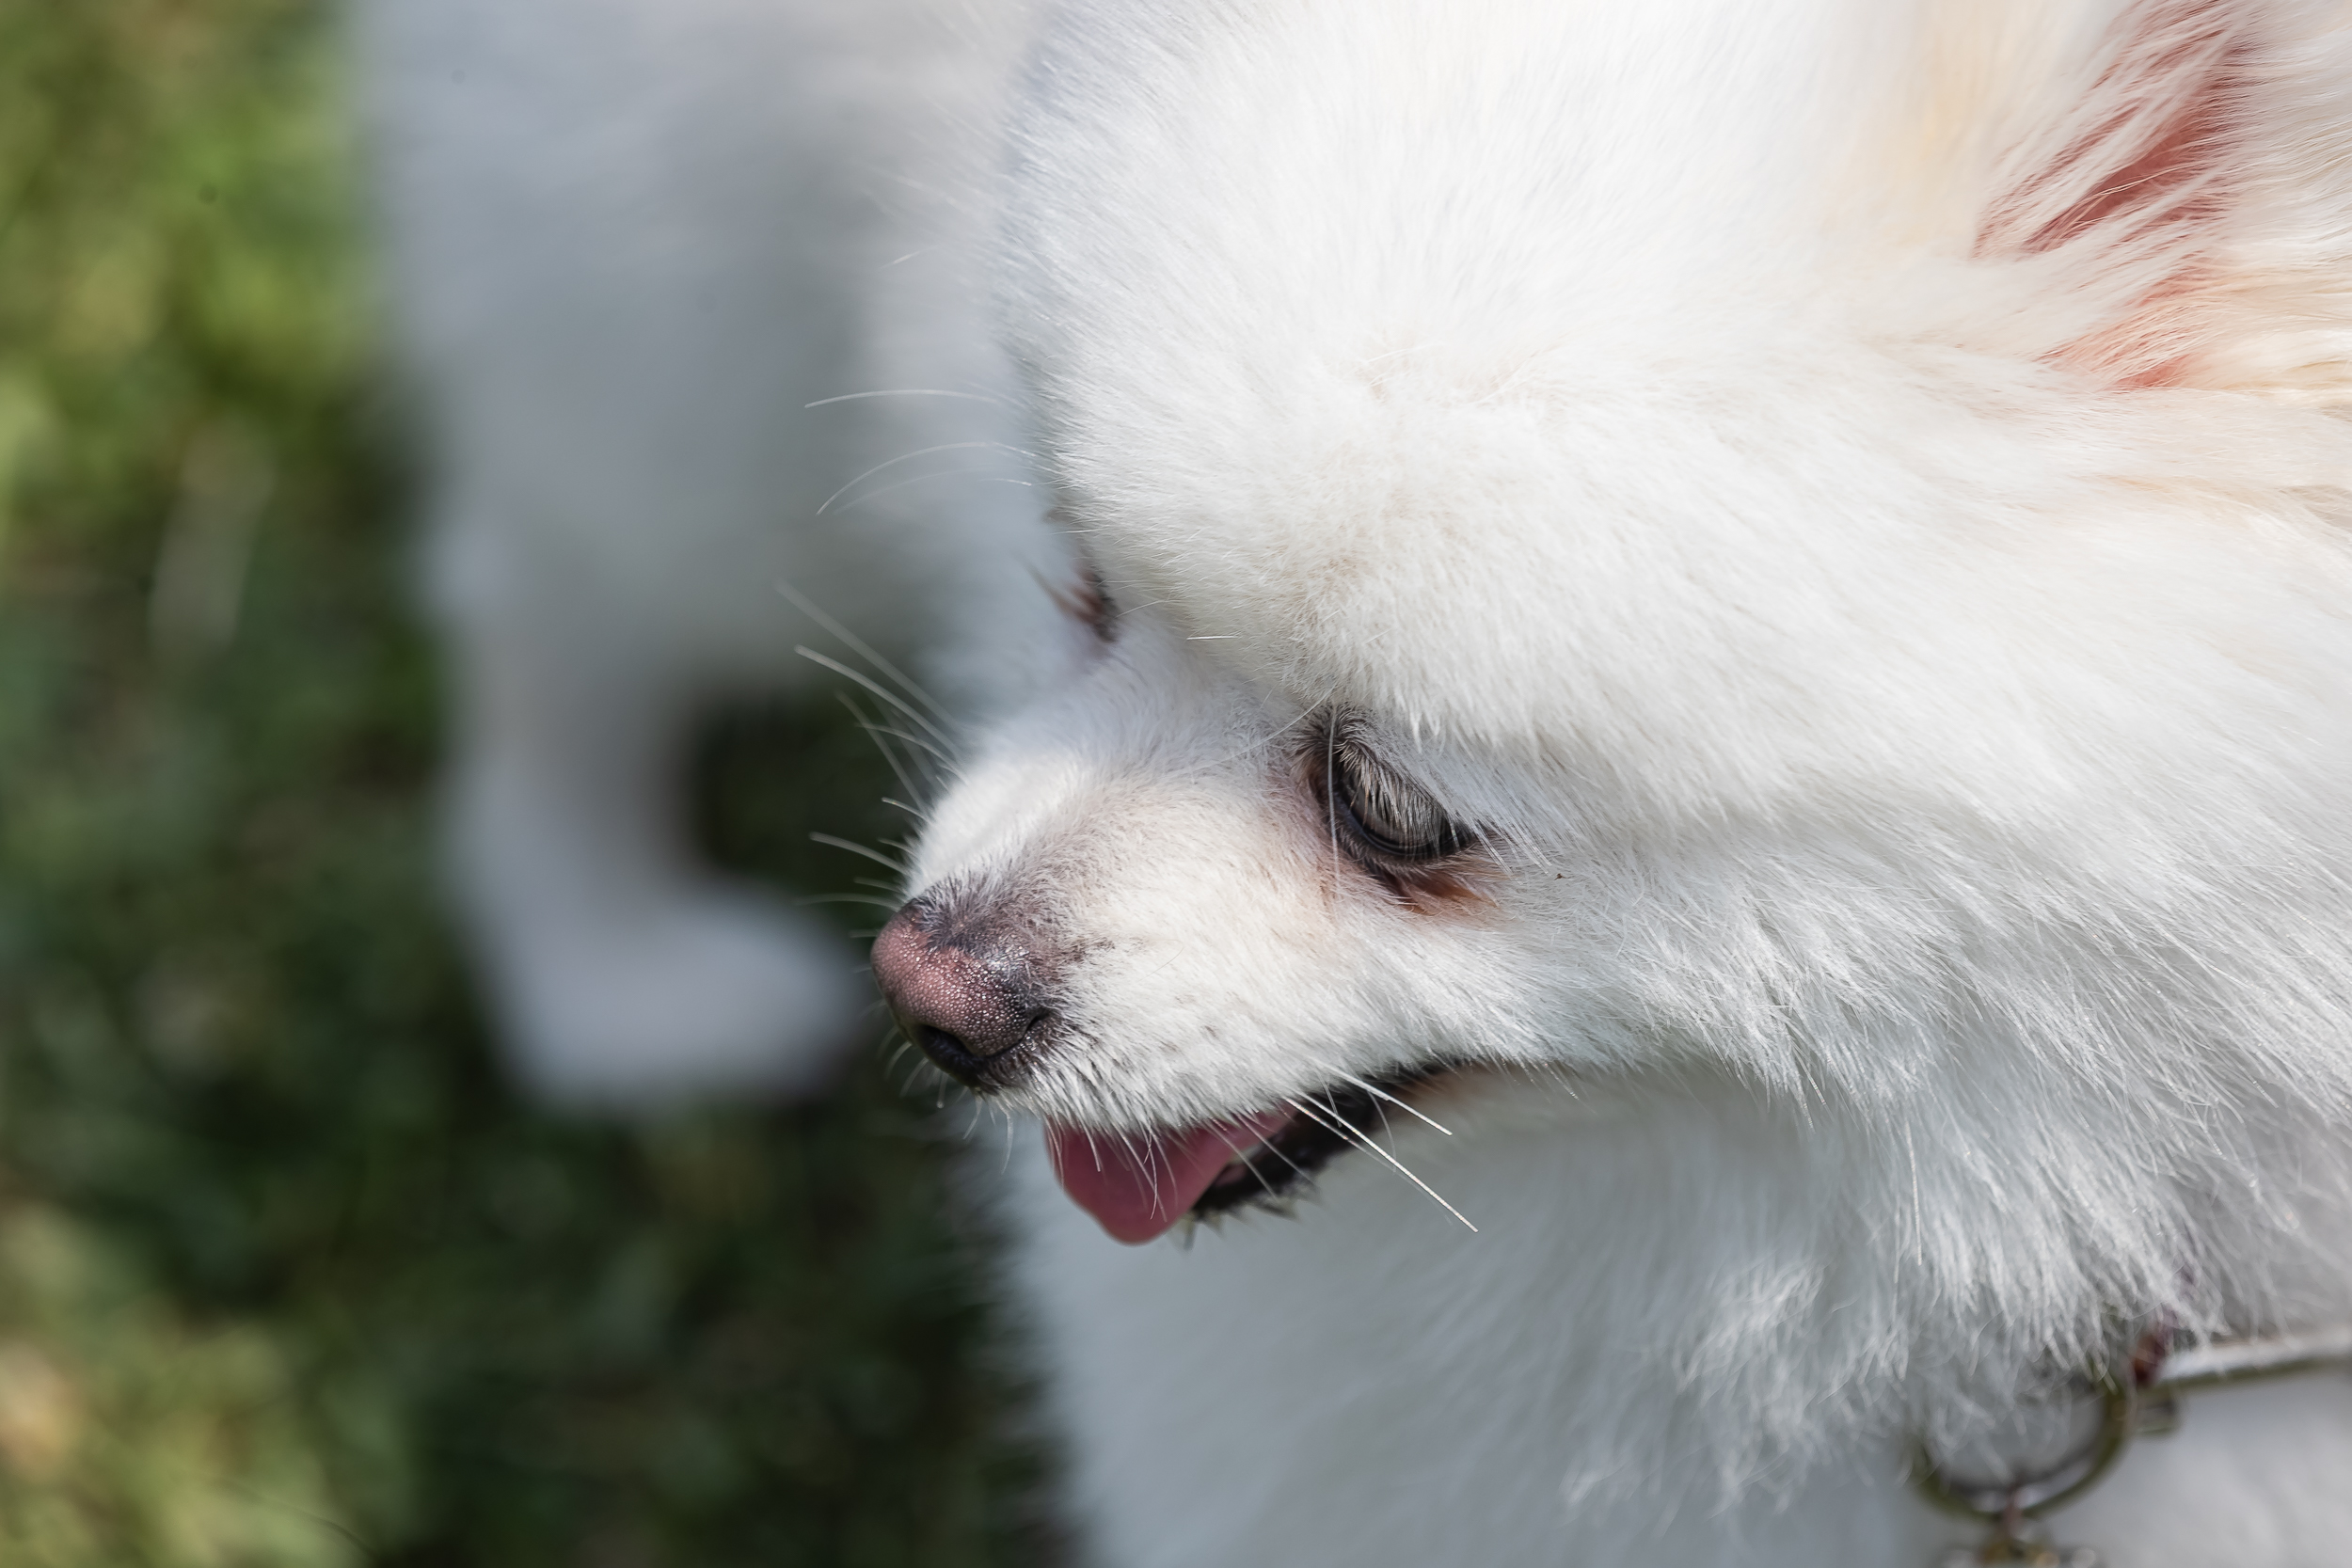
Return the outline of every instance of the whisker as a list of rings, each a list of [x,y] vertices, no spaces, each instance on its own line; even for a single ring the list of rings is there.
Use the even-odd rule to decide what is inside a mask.
[[[833,396],[803,404],[804,409],[812,409],[849,402],[891,397],[930,396],[977,402],[1001,406],[1000,399],[974,393],[936,388],[898,388],[871,390]]]
[[[1198,764],[1188,764],[1183,771],[1170,775],[1175,778],[1189,778],[1206,776],[1241,758],[1263,752],[1279,742],[1283,736],[1303,723],[1315,718],[1322,709],[1318,707],[1307,709],[1267,736],[1248,741],[1215,759]]]
[[[850,504],[853,506],[869,502],[901,488],[923,483],[947,478],[969,479],[978,483],[1007,484],[1024,488],[1034,488],[1030,482],[1014,479],[977,468],[946,469],[918,474],[876,486],[860,494]]]
[[[938,717],[946,718],[945,710],[918,685],[864,641],[787,582],[780,580],[775,585],[779,593],[797,608],[901,687]]]
[[[1324,728],[1326,744],[1322,778],[1324,787],[1327,826],[1328,832],[1333,890],[1335,894],[1344,886],[1338,824],[1338,814],[1334,780],[1337,724],[1326,721]]]
[[[866,726],[870,733],[888,737],[923,750],[943,762],[949,760],[936,749],[920,738],[878,721]]]
[[[872,848],[831,834],[812,832],[808,836],[809,841],[854,853],[882,865],[904,878],[910,870],[905,864]]]
[[[1345,1073],[1339,1073],[1342,1079],[1379,1100],[1401,1109],[1443,1134],[1453,1136],[1449,1130],[1408,1102],[1383,1090],[1374,1084]]]
[[[1155,1172],[1155,1161],[1140,1155],[1131,1135],[1121,1131],[1118,1135],[1129,1157],[1143,1173],[1151,1186],[1153,1197],[1153,1212],[1159,1212],[1163,1202],[1160,1184]],[[1156,1143],[1147,1140],[1147,1145],[1156,1153]]]
[[[943,444],[910,451],[874,465],[833,493],[816,511],[816,515],[823,515],[836,500],[868,478],[888,468],[924,456],[945,451],[996,449],[1000,444],[991,440]]]
[[[836,693],[837,698],[851,715],[858,726],[867,734],[907,794],[919,796],[922,792],[915,787],[912,777],[895,751],[867,719],[863,711],[847,693]],[[918,817],[922,815],[916,808],[884,798],[886,803],[897,805]]]
[[[833,903],[856,903],[896,911],[901,906],[901,900],[854,894],[803,895],[793,900],[799,906]]]
[[[910,719],[943,748],[953,749],[953,741],[914,708],[882,686],[858,671],[805,646],[796,646],[795,653],[850,679]]]
[[[1343,1119],[1328,1121],[1308,1106],[1294,1100],[1284,1101],[1295,1110],[1346,1140],[1353,1139],[1358,1145],[1384,1160],[1474,1233],[1478,1227],[1424,1181],[1366,1134]]]
[[[925,1058],[918,1054],[899,1070],[894,1086],[900,1095],[911,1097],[919,1088],[928,1085],[935,1086],[937,1080],[944,1075]]]
[[[1227,1141],[1227,1147],[1262,1187],[1271,1193],[1273,1184],[1258,1172],[1248,1152]],[[1289,1166],[1294,1173],[1302,1178],[1310,1174],[1281,1150],[1279,1146],[1271,1143],[1261,1143],[1254,1147],[1272,1153]]]

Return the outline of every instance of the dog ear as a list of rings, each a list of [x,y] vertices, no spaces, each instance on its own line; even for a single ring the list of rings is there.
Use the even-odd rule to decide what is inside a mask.
[[[1926,91],[1915,77],[1897,114],[1910,135],[1893,139],[1905,163],[1938,241],[2026,286],[2009,324],[1969,335],[2010,338],[1998,345],[2085,374],[2110,388],[2224,388],[2319,404],[2352,403],[2352,5],[2328,0],[1936,0],[1922,38]]]

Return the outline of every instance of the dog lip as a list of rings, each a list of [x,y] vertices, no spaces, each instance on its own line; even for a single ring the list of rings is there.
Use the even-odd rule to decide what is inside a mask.
[[[1135,1245],[1153,1240],[1185,1219],[1210,1219],[1248,1206],[1277,1204],[1302,1190],[1327,1163],[1382,1130],[1384,1103],[1401,1103],[1401,1096],[1453,1073],[1454,1064],[1430,1064],[1293,1100],[1285,1107],[1216,1122],[1136,1134],[1095,1131],[1070,1124],[1047,1123],[1048,1156],[1066,1193],[1116,1240]]]
[[[1286,1110],[1145,1135],[1099,1133],[1073,1126],[1048,1124],[1048,1154],[1063,1190],[1114,1239],[1128,1244],[1142,1244],[1164,1233],[1193,1210],[1200,1196],[1237,1160],[1247,1163],[1250,1153],[1292,1118]]]

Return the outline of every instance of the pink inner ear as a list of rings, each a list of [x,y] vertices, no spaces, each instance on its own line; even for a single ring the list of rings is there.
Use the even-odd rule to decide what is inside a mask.
[[[2181,384],[2190,364],[2185,341],[2195,298],[2217,279],[2210,250],[2229,208],[2252,7],[2241,0],[2145,0],[2128,12],[2110,63],[2086,103],[2085,127],[2052,159],[2016,183],[1993,206],[1978,234],[1977,254],[1987,257],[2045,253],[2077,245],[2119,251],[2153,245],[2173,252],[2177,262],[2166,280],[2141,296],[2130,315],[2054,353],[2050,358],[2127,388]]]

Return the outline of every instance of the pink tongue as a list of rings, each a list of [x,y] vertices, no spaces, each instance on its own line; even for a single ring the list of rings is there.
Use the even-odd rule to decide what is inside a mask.
[[[1112,1238],[1135,1245],[1161,1236],[1192,1208],[1224,1166],[1283,1126],[1291,1117],[1276,1111],[1235,1120],[1152,1135],[1106,1133],[1048,1123],[1046,1131],[1048,1151],[1057,1175],[1071,1198],[1097,1221]]]

